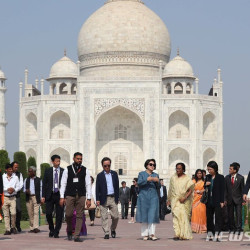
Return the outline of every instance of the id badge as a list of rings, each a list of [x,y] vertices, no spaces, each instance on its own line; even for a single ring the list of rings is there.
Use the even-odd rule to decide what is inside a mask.
[[[73,178],[73,183],[78,183],[78,178]]]
[[[58,184],[56,182],[55,184],[55,188],[58,188]]]

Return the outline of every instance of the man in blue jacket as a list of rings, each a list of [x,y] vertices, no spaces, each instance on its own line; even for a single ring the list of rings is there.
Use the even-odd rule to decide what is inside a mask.
[[[96,202],[97,206],[100,206],[101,212],[102,227],[105,234],[104,239],[109,239],[109,235],[108,214],[108,210],[109,208],[112,220],[111,229],[111,237],[114,238],[116,237],[116,228],[118,223],[119,217],[118,210],[119,188],[119,181],[117,173],[114,171],[110,170],[111,166],[111,159],[107,157],[104,157],[101,162],[103,169],[104,170],[97,175],[96,184]]]

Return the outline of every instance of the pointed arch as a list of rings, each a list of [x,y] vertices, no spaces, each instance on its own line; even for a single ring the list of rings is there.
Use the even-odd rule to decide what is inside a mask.
[[[68,93],[68,87],[66,83],[61,83],[59,87],[59,93],[60,95],[64,95]]]
[[[25,129],[26,139],[29,140],[36,140],[37,138],[37,116],[32,112],[30,112],[26,117],[26,124]]]
[[[212,160],[216,160],[216,152],[211,148],[209,148],[205,150],[203,154],[203,168],[206,169],[207,165],[208,162]]]
[[[177,82],[174,87],[174,94],[183,94],[183,87],[182,83],[178,82]]]
[[[37,155],[34,149],[32,148],[30,148],[26,153],[26,158],[29,159],[29,157],[34,157],[37,161]]]
[[[188,175],[189,171],[189,152],[184,149],[180,147],[179,147],[172,150],[169,155],[169,163],[170,169],[169,167],[170,173],[170,175],[173,175],[175,172],[175,168],[177,163],[182,162],[186,165],[186,172]]]
[[[71,135],[71,123],[69,115],[63,111],[59,110],[51,116],[50,121],[50,138],[53,139],[70,139]]]
[[[215,140],[217,137],[217,123],[215,115],[210,111],[208,111],[203,117],[203,138],[207,140]]]
[[[190,134],[189,129],[189,116],[184,112],[180,110],[178,110],[176,111],[170,115],[169,120],[169,139],[184,139],[189,138]]]
[[[144,157],[143,152],[143,124],[139,116],[134,112],[128,109],[121,106],[116,106],[102,114],[99,118],[96,123],[96,165],[100,164],[101,159],[105,156],[109,156],[111,159],[115,159],[116,156],[122,156],[117,158],[117,162],[122,162],[121,158],[126,158],[126,163],[131,174],[132,173],[137,174],[134,166],[142,165]],[[102,167],[99,165],[100,169]],[[121,163],[117,164],[117,166]]]
[[[68,151],[61,147],[60,147],[56,149],[54,149],[50,154],[50,158],[53,155],[57,154],[58,155],[61,157],[61,162],[60,166],[64,168],[66,168],[69,164],[70,166],[70,155]]]

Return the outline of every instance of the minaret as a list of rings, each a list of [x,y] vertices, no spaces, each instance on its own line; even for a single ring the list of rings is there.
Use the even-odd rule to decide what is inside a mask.
[[[2,149],[6,149],[6,127],[7,123],[5,117],[5,93],[7,89],[6,88],[5,84],[6,78],[3,71],[2,71],[0,67],[0,150]]]

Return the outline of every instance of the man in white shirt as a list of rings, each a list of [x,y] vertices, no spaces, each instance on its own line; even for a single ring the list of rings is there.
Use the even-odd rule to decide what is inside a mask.
[[[30,225],[30,233],[38,233],[40,232],[39,227],[39,210],[41,201],[42,193],[42,180],[38,177],[36,175],[36,167],[32,166],[28,168],[28,171],[29,177],[25,179],[24,184],[24,188],[23,190],[25,194],[26,192],[26,205],[29,217]]]
[[[21,216],[21,204],[20,191],[22,190],[23,186],[23,178],[22,173],[18,171],[19,169],[19,163],[15,161],[11,163],[11,164],[13,168],[13,175],[16,175],[18,177],[19,181],[19,187],[17,191],[16,200],[16,227],[18,232],[20,232],[22,231],[20,226]]]
[[[5,231],[4,235],[10,235],[12,231],[16,235],[17,231],[15,227],[16,219],[16,195],[19,188],[19,181],[17,176],[13,175],[13,169],[11,164],[6,164],[6,174],[3,175],[3,183],[4,203],[2,208],[4,215],[5,224],[5,228],[6,232]],[[10,213],[11,215],[11,229],[10,226]]]
[[[63,206],[66,202],[66,212],[67,230],[68,240],[72,240],[72,221],[74,209],[76,209],[76,225],[74,239],[75,242],[79,242],[83,241],[79,237],[82,226],[83,220],[82,221],[84,211],[86,198],[87,198],[86,206],[89,207],[91,206],[91,181],[89,172],[87,168],[82,165],[82,153],[76,152],[73,158],[74,162],[64,170],[63,175],[61,180],[60,197],[60,205]]]

